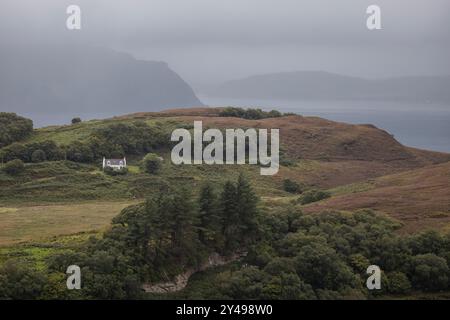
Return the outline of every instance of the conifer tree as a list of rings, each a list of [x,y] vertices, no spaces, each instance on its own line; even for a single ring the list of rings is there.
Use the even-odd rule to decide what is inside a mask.
[[[182,260],[196,255],[199,245],[197,232],[198,218],[198,211],[190,193],[185,187],[164,192],[162,190],[154,201],[156,205],[148,208],[153,211],[148,213],[153,237],[149,243],[154,251],[154,263],[160,267],[165,264],[164,257],[170,256],[177,257],[179,263],[184,263]]]
[[[213,188],[210,184],[206,184],[201,188],[198,203],[199,201],[199,240],[205,245],[209,247],[210,245],[216,246],[220,240],[220,219],[218,209],[218,200]]]
[[[237,236],[239,219],[237,209],[236,194],[236,186],[231,182],[229,181],[225,183],[223,191],[221,197],[221,209],[220,211],[222,227],[222,234],[224,238],[224,250],[228,252],[235,249],[239,245],[238,241]]]
[[[257,229],[257,223],[258,207],[257,209],[258,198],[247,179],[240,173],[237,184],[236,191],[236,205],[238,216],[239,237],[242,242],[246,244],[252,241],[256,237]]]
[[[170,216],[172,224],[172,241],[174,245],[184,249],[185,247],[198,244],[197,239],[198,212],[195,204],[192,195],[187,188],[181,188],[175,191],[172,201],[172,212]]]

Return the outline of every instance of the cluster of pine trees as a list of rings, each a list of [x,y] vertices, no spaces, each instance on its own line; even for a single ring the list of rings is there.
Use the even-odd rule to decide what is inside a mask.
[[[258,199],[247,180],[241,174],[236,183],[229,181],[225,183],[220,193],[210,184],[203,185],[198,196],[194,198],[188,188],[174,188],[166,187],[155,196],[150,198],[143,204],[129,207],[123,210],[120,215],[113,219],[113,227],[110,234],[106,236],[122,233],[126,245],[144,260],[152,265],[150,278],[159,278],[155,273],[163,270],[167,266],[192,266],[202,262],[210,253],[215,252],[226,255],[243,250],[258,238]]]
[[[49,256],[45,271],[26,269],[24,262],[8,261],[0,271],[0,298],[25,299],[121,299],[142,297],[141,285],[145,282],[166,281],[190,268],[195,268],[202,264],[213,253],[227,255],[246,250],[254,243],[258,236],[258,199],[247,180],[241,175],[236,182],[226,182],[221,190],[214,188],[210,184],[204,185],[198,195],[194,195],[188,188],[166,186],[144,203],[127,207],[113,219],[111,228],[100,239],[92,238],[78,249]],[[70,265],[77,265],[81,267],[82,281],[82,290],[69,291],[65,288],[66,268]],[[33,278],[32,292],[27,292],[16,280],[25,274]]]

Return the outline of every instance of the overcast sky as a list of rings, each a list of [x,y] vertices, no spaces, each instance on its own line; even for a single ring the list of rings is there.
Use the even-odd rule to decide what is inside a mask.
[[[0,56],[2,46],[7,46],[14,42],[33,42],[43,45],[68,41],[86,42],[128,52],[140,59],[166,61],[169,66],[195,87],[256,74],[281,71],[320,70],[367,77],[378,77],[410,75],[450,74],[450,0],[277,0],[40,0],[0,0]],[[82,31],[68,31],[65,26],[66,8],[70,3],[80,5],[82,12]],[[370,31],[366,28],[366,7],[371,4],[380,5],[382,12],[382,30]]]

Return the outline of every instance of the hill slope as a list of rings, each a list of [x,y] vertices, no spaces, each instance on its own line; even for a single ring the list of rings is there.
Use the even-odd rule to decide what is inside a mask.
[[[403,232],[409,232],[431,228],[445,228],[450,229],[450,162],[381,177],[365,183],[359,186],[363,191],[351,191],[357,189],[359,185],[349,186],[336,190],[337,194],[330,199],[308,205],[303,209],[307,212],[320,212],[327,209],[346,210],[352,211],[365,208],[374,209],[388,214],[402,221],[405,225]]]
[[[219,117],[220,108],[199,108],[190,110],[177,109],[156,113],[141,113],[124,116],[118,119],[136,119],[167,118],[191,124],[196,120],[202,120],[205,127],[224,128],[279,128],[281,148],[287,158],[304,161],[298,167],[284,167],[274,179],[281,179],[285,177],[293,177],[306,183],[323,187],[332,187],[359,181],[387,174],[420,167],[431,164],[445,162],[450,160],[450,154],[415,149],[404,146],[394,139],[390,134],[371,125],[355,125],[337,122],[315,117],[306,117],[295,115],[257,120],[251,120],[229,117]]]
[[[143,120],[152,125],[158,124],[170,130],[176,128],[178,124],[192,125],[195,120],[202,120],[205,128],[210,127],[223,129],[228,128],[255,128],[280,129],[280,141],[283,154],[282,158],[300,161],[296,166],[282,167],[279,174],[272,179],[279,182],[286,177],[293,177],[305,183],[327,188],[360,181],[392,173],[421,167],[428,165],[450,161],[450,154],[415,149],[404,146],[394,139],[390,134],[371,125],[355,125],[337,122],[315,117],[306,117],[295,115],[257,120],[250,120],[239,118],[218,116],[222,108],[198,108],[194,109],[174,109],[158,112],[137,113],[100,121],[89,121],[76,126],[70,126],[50,127],[37,130],[31,141],[39,141],[50,139],[62,144],[85,139],[97,128],[116,122],[131,122],[137,120]]]

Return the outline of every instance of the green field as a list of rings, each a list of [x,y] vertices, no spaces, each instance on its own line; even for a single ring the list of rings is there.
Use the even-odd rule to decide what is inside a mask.
[[[122,201],[101,202],[74,203],[14,207],[0,207],[0,246],[11,245],[20,243],[46,240],[54,237],[92,231],[98,231],[103,230],[109,226],[111,219],[115,216],[125,207],[134,203],[133,201],[121,202]]]

